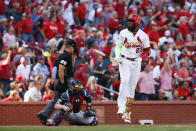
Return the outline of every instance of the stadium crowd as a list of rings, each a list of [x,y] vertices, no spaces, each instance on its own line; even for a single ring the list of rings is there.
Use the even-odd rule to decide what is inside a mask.
[[[115,44],[118,39],[118,32],[126,27],[127,23],[126,18],[131,14],[137,14],[141,16],[142,20],[140,27],[149,35],[151,47],[151,56],[143,61],[142,68],[137,87],[135,97],[136,100],[196,100],[196,2],[193,0],[1,0],[0,3],[0,94],[0,102],[9,101],[47,101],[52,99],[53,93],[49,88],[53,80],[56,76],[55,64],[55,60],[64,49],[67,39],[74,39],[78,44],[79,51],[77,57],[74,67],[74,80],[80,80],[85,87],[91,94],[94,100],[105,101],[112,100],[116,100],[118,95],[114,91],[118,92],[120,83],[118,67],[112,65],[109,59],[99,56],[93,52],[93,49],[97,49],[115,58],[114,51]],[[100,87],[104,87],[110,90],[105,90]]]

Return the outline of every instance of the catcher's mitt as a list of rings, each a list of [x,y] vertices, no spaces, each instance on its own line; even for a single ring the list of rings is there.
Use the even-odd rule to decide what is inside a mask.
[[[96,111],[93,109],[88,109],[90,110],[86,110],[84,116],[87,117],[96,116]]]

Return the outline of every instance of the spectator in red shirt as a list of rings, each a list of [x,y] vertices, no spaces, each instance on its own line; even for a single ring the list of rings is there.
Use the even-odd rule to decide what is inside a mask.
[[[167,16],[163,15],[160,16],[160,21],[158,21],[156,25],[159,33],[160,38],[161,37],[165,35],[165,31],[167,28],[166,20],[167,21],[168,20]]]
[[[188,20],[191,16],[191,14],[189,12],[189,7],[186,5],[184,5],[183,9],[178,15],[178,19],[180,19],[180,17],[184,16],[188,18]]]
[[[117,18],[119,19],[123,19],[125,11],[125,0],[119,0],[116,5],[115,9],[117,12]]]
[[[190,33],[188,28],[189,28],[188,24],[187,23],[187,18],[183,16],[180,18],[180,22],[181,22],[178,28],[179,35],[182,41],[185,39],[186,35]]]
[[[81,81],[82,85],[86,85],[88,79],[88,75],[86,71],[87,71],[88,67],[88,63],[84,64],[79,64],[77,65],[77,69],[75,73],[74,74],[74,80],[78,80]]]
[[[112,15],[110,19],[109,18],[108,26],[111,33],[113,34],[120,26],[119,22],[117,18],[117,14],[114,10],[114,12],[112,12]]]
[[[80,24],[82,27],[85,23],[86,9],[85,5],[86,1],[81,1],[80,4],[77,9],[76,14],[78,16],[80,23]]]
[[[5,87],[3,89],[4,94],[8,94],[7,93],[10,89],[10,81],[11,75],[12,69],[11,71],[12,63],[10,60],[11,58],[11,51],[7,52],[9,53],[3,53],[2,56],[2,60],[0,60],[0,82],[4,84]]]
[[[43,36],[45,41],[47,41],[53,38],[57,32],[58,30],[58,26],[56,22],[57,22],[56,16],[51,16],[50,19],[50,21],[44,25],[41,31],[41,33]]]
[[[145,15],[146,15],[146,12],[148,8],[151,8],[152,4],[150,1],[151,0],[144,0],[141,4],[140,8],[142,9]]]
[[[109,56],[110,56],[111,50],[111,49],[113,46],[113,42],[112,41],[108,41],[107,44],[104,49],[104,53]]]
[[[0,3],[0,8],[1,6],[0,11],[0,19],[3,18],[5,18],[5,0],[1,0]]]
[[[19,32],[22,33],[21,39],[22,38],[26,43],[29,42],[33,42],[34,40],[34,38],[32,34],[33,23],[31,19],[32,15],[31,13],[28,13],[26,18],[21,21],[21,27]]]
[[[11,94],[6,98],[2,99],[1,102],[12,101],[22,101],[22,100],[19,95],[19,92],[15,90],[13,90],[9,93]]]
[[[121,81],[119,79],[117,82],[116,80],[113,84],[112,82],[112,86],[114,90],[114,91],[119,92],[120,83]],[[119,95],[115,94],[113,96],[113,100],[117,100],[118,96]]]
[[[184,81],[180,81],[179,86],[176,90],[177,90],[179,95],[178,96],[180,99],[185,100],[186,100],[186,98],[190,96],[190,89],[188,88],[188,84]]]
[[[148,34],[150,41],[152,41],[158,43],[158,41],[160,37],[158,31],[158,27],[156,25],[152,24],[151,27],[152,28],[148,33]]]
[[[56,58],[59,56],[59,53],[57,49],[52,47],[50,50],[50,56],[48,58],[48,63],[50,68],[50,72],[51,74],[54,72],[52,72]]]
[[[67,23],[66,25],[66,23],[62,18],[62,13],[63,12],[59,11],[58,10],[57,19],[58,33],[60,33],[62,37],[63,36],[64,36]]]
[[[78,48],[81,49],[79,48],[84,47],[84,44],[85,34],[84,30],[78,30],[76,31],[77,37],[76,36],[75,40],[78,44]]]

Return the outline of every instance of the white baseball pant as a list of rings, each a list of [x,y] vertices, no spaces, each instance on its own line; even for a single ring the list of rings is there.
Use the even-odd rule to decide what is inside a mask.
[[[128,97],[130,98],[134,98],[135,93],[135,89],[137,84],[140,72],[141,66],[141,58],[138,58],[133,61],[127,60],[126,58],[122,58],[122,64],[119,65],[119,69],[120,73],[121,82],[120,86],[118,100],[117,98],[118,107],[123,109],[125,111],[126,98]]]

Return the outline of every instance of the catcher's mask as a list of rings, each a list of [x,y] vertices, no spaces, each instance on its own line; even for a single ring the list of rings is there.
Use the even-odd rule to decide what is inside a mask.
[[[72,83],[72,88],[74,93],[78,93],[80,90],[84,89],[83,85],[82,84],[79,80],[74,80]]]

